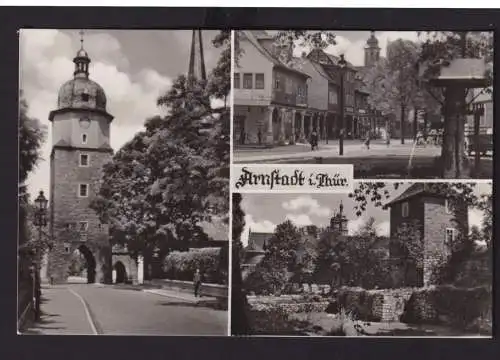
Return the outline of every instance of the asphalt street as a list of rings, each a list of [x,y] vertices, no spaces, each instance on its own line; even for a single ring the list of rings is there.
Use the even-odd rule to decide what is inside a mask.
[[[26,332],[28,334],[53,335],[208,335],[223,336],[227,334],[227,312],[204,307],[192,302],[182,300],[182,297],[170,297],[149,292],[105,286],[82,284],[67,284],[69,285],[48,286],[43,288],[42,321]]]

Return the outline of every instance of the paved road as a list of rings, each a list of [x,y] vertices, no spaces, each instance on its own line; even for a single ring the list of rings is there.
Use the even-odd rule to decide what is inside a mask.
[[[338,142],[329,142],[329,144],[324,143],[319,145],[319,150],[311,152],[309,144],[301,144],[277,147],[266,149],[249,149],[235,150],[233,162],[238,163],[265,162],[274,162],[287,159],[303,159],[315,157],[336,158],[369,157],[378,158],[383,158],[388,156],[409,158],[412,157],[432,157],[439,156],[441,152],[441,148],[437,146],[413,146],[413,141],[407,140],[404,145],[399,142],[393,142],[388,146],[380,141],[371,142],[370,149],[366,149],[362,142],[350,140],[344,144],[344,154],[342,157],[338,155]]]
[[[44,287],[42,309],[45,313],[41,323],[33,327],[27,334],[69,334],[92,335],[98,334],[111,335],[216,335],[223,336],[227,334],[227,312],[208,308],[177,298],[172,298],[149,292],[85,284],[71,284],[71,285]]]

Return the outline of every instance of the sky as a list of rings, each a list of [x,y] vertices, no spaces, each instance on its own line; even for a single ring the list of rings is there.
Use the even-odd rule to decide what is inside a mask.
[[[327,47],[325,51],[334,55],[344,54],[346,60],[356,66],[364,66],[364,47],[366,46],[366,42],[371,35],[371,31],[333,31],[336,35],[336,45]],[[388,42],[397,40],[398,39],[405,39],[417,42],[419,39],[418,35],[416,31],[382,31],[380,32],[375,32],[375,36],[377,37],[381,51],[380,56],[385,57]],[[300,56],[303,49],[296,47],[294,50],[294,56]],[[271,34],[276,31],[267,31]]]
[[[345,194],[242,194],[242,200],[241,207],[245,214],[245,227],[241,239],[243,244],[247,246],[249,229],[255,232],[267,232],[272,233],[277,225],[289,218],[298,227],[313,224],[320,227],[328,225],[331,217],[337,212],[341,201],[344,206],[344,212],[348,220],[348,228],[349,234],[353,234],[372,216],[375,220],[375,226],[379,236],[388,236],[390,228],[390,212],[374,205],[369,201],[366,210],[360,217],[356,216],[354,208],[356,202]],[[476,225],[480,227],[483,216],[482,212],[476,209],[469,209],[469,227]],[[395,190],[392,184],[387,184],[390,196],[386,201],[390,201],[398,196],[409,187],[412,183],[405,183]],[[476,195],[491,194],[491,183],[477,183],[475,190]]]
[[[157,97],[171,86],[172,82],[178,75],[187,73],[191,40],[191,30],[84,30],[84,47],[91,59],[89,72],[90,78],[98,83],[104,88],[107,98],[107,110],[115,117],[111,127],[111,146],[117,150],[143,128],[143,123],[147,118],[161,113],[156,104]],[[20,30],[20,87],[23,91],[29,107],[28,115],[39,120],[48,127],[48,136],[42,150],[43,159],[27,180],[29,194],[34,198],[41,188],[49,195],[49,166],[51,146],[51,128],[48,119],[49,111],[56,109],[58,92],[61,85],[73,77],[74,64],[73,59],[80,46],[79,30],[24,29]],[[203,34],[205,63],[208,73],[216,64],[221,50],[212,47],[211,41],[219,31],[204,30]]]

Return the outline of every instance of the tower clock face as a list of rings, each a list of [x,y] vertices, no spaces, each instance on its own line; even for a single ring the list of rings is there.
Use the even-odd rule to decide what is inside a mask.
[[[81,118],[79,122],[81,127],[85,129],[87,129],[90,125],[90,120],[87,118]]]

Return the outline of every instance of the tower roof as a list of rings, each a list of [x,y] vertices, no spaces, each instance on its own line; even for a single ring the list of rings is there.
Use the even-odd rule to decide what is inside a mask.
[[[371,33],[370,37],[367,41],[367,43],[368,47],[378,47],[378,40],[375,35],[375,31],[371,31]]]
[[[192,79],[201,80],[206,80],[206,71],[204,59],[203,49],[202,30],[192,30],[192,39],[190,55],[188,73],[188,78]]]
[[[431,184],[425,183],[414,183],[400,195],[385,205],[390,207],[395,204],[404,201],[406,201],[417,196],[424,195],[429,195],[437,197],[446,197],[446,195],[439,191],[440,190]]]
[[[80,38],[81,45],[73,61],[75,65],[75,69],[73,73],[74,77],[62,85],[59,91],[58,96],[57,111],[80,109],[95,110],[106,114],[108,118],[113,119],[106,111],[107,98],[103,88],[97,83],[89,78],[89,65],[91,60],[87,52],[84,47],[83,31],[80,31],[81,39]],[[53,114],[52,112],[48,119],[52,120]]]

